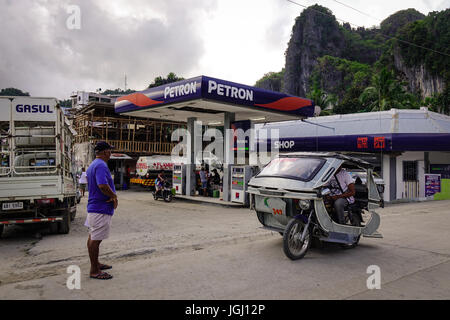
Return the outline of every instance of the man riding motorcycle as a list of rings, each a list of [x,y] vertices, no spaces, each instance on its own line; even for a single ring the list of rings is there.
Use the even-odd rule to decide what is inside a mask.
[[[163,189],[165,181],[165,178],[164,171],[161,171],[158,175],[156,180],[155,182],[156,188],[156,192],[158,192]]]

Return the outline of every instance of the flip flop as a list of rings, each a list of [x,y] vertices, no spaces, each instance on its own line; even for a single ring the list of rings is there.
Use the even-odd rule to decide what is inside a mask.
[[[90,275],[90,278],[102,280],[108,280],[113,278],[113,276],[105,272],[103,272],[99,273],[100,274],[94,276]]]
[[[112,266],[104,264],[101,264],[100,266],[100,270],[105,270],[112,269]]]

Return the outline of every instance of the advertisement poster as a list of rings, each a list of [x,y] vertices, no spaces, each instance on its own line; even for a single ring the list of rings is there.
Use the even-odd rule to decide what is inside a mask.
[[[428,197],[432,196],[437,193],[441,193],[441,175],[439,174],[425,174],[425,196]]]

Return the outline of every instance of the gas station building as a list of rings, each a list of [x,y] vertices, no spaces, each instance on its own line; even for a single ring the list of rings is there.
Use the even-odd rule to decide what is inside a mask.
[[[291,121],[258,125],[256,129],[278,129],[279,135],[275,142],[268,139],[267,144],[278,144],[280,152],[325,151],[333,151],[349,153],[373,164],[376,171],[385,182],[384,200],[388,202],[403,200],[409,201],[450,199],[450,116],[429,111],[425,106],[419,110],[393,109],[386,111],[326,116],[297,121]]]
[[[289,120],[298,120],[313,116],[316,110],[313,101],[302,98],[205,76],[201,76],[171,83],[118,98],[115,103],[115,112],[119,114],[147,118],[187,122],[187,135],[182,139],[187,146],[187,153],[182,156],[187,158],[184,174],[186,195],[193,195],[195,182],[195,163],[202,160],[198,156],[202,150],[203,137],[200,125],[211,127],[223,127],[225,131],[234,128],[236,123],[243,120],[248,121],[250,129],[259,123],[277,122]],[[248,166],[234,167],[234,143],[232,135],[224,134],[223,141],[224,174],[223,179],[223,200],[243,202],[245,195],[245,184],[249,178],[246,172]],[[231,173],[234,169],[235,178],[241,181],[232,183],[238,190],[232,193]]]

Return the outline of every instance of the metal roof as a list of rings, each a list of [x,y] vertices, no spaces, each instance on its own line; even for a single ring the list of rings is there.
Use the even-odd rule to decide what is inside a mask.
[[[271,129],[278,129],[280,144],[280,151],[284,152],[297,151],[353,151],[362,152],[385,151],[450,151],[450,116],[429,111],[426,107],[419,110],[406,110],[392,109],[388,111],[327,116],[295,121],[290,121],[266,124],[259,124],[254,127],[258,129],[266,129],[269,137],[267,141],[271,143],[270,137]]]
[[[307,121],[289,121],[266,124],[262,127],[270,128],[275,127],[280,129],[280,137],[289,137],[293,136],[300,137],[320,136],[366,134],[407,133],[450,133],[450,116],[428,111],[426,107],[419,110],[412,110],[392,109],[387,111],[326,116],[305,119]]]
[[[279,155],[279,157],[312,157],[335,158],[343,160],[357,164],[365,168],[371,168],[374,166],[368,162],[358,158],[340,153],[334,152],[287,152],[289,153],[284,153]]]

